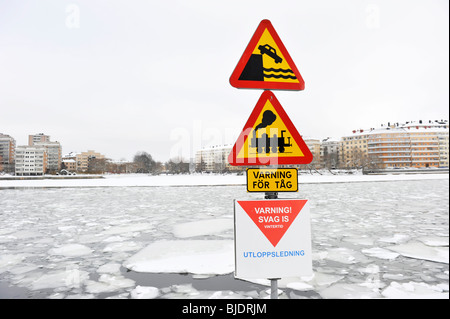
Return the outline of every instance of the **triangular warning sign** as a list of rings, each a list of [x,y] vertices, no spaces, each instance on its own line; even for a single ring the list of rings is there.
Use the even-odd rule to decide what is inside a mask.
[[[250,41],[230,78],[230,83],[233,87],[240,88],[245,88],[289,90],[304,90],[305,84],[302,77],[281,40],[269,20],[262,20]]]
[[[264,91],[257,103],[235,144],[228,158],[229,163],[234,166],[250,166],[296,164],[307,164],[311,162],[313,158],[312,154],[279,102],[271,91]]]
[[[271,243],[275,247],[284,235],[305,205],[308,200],[268,200],[260,201],[238,201],[239,204]]]

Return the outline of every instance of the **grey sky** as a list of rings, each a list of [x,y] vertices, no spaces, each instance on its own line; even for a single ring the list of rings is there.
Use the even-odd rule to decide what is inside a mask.
[[[45,133],[63,144],[63,153],[93,149],[113,159],[131,159],[137,151],[148,151],[156,160],[165,161],[176,155],[188,157],[201,147],[209,144],[234,143],[263,90],[234,89],[229,83],[229,78],[251,37],[262,19],[269,18],[307,84],[304,91],[273,91],[303,137],[342,137],[354,129],[376,127],[385,122],[399,122],[411,120],[448,119],[449,105],[449,6],[448,0],[413,1],[343,0],[301,1],[231,0],[163,1],[73,0],[12,1],[0,0],[0,132],[13,136],[19,145],[26,144],[28,134]]]

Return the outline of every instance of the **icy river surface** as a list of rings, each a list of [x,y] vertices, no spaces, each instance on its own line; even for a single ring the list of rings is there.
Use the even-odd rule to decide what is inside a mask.
[[[244,186],[192,186],[188,187],[84,187],[0,189],[0,298],[267,298],[269,281],[263,279],[252,282],[234,279],[233,224],[233,199],[262,199],[264,195],[247,193]],[[433,180],[424,179],[413,181],[396,181],[300,185],[298,193],[279,194],[284,198],[304,198],[310,200],[314,276],[306,278],[283,278],[279,283],[281,298],[449,298],[449,179]],[[143,266],[140,271],[131,266],[140,261]]]

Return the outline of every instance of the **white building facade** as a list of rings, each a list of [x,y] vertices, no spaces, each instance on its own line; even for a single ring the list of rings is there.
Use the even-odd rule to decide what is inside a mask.
[[[236,170],[241,170],[240,167],[231,166],[228,162],[228,157],[232,149],[233,145],[217,145],[215,146],[208,147],[196,152],[195,161],[195,170],[198,172],[222,172]]]
[[[0,133],[0,172],[2,171],[11,172],[9,171],[14,171],[15,153],[16,144],[15,139],[8,135]]]
[[[45,174],[47,166],[47,153],[45,148],[41,146],[18,146],[16,149],[15,175],[20,176],[37,176]]]

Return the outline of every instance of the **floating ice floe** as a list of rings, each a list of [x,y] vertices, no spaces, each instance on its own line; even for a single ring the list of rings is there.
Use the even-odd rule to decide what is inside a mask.
[[[417,239],[422,242],[426,245],[429,246],[433,246],[442,247],[449,246],[449,237],[443,236],[428,236],[424,237],[420,237],[418,238]]]
[[[51,255],[60,255],[68,257],[73,257],[86,255],[91,254],[93,250],[88,247],[84,245],[78,244],[67,244],[60,247],[51,249],[47,252]]]
[[[134,251],[138,250],[142,248],[142,244],[135,242],[113,242],[115,243],[108,244],[103,250],[103,252],[117,252]]]
[[[120,274],[120,269],[121,265],[117,263],[109,263],[101,266],[97,269],[97,272],[100,273],[119,274]]]
[[[258,297],[258,292],[254,291],[248,293],[246,292],[236,292],[228,290],[222,291],[197,290],[190,284],[182,284],[180,285],[173,285],[169,287],[163,288],[160,291],[165,294],[161,298],[174,299],[239,299],[250,298],[249,294]]]
[[[382,259],[392,260],[398,257],[400,253],[396,253],[383,248],[377,247],[373,247],[375,248],[363,249],[362,248],[362,253],[371,257],[374,257]]]
[[[120,275],[116,275],[104,273],[99,277],[98,281],[87,280],[85,283],[86,287],[86,292],[95,294],[100,293],[104,293],[113,292],[119,290],[123,288],[129,288],[135,286],[135,281],[124,277]]]
[[[345,278],[344,276],[323,273],[321,272],[314,272],[313,276],[303,277],[289,277],[281,278],[278,282],[278,288],[288,288],[299,291],[319,290],[324,288]],[[268,286],[272,285],[269,279],[249,279],[243,278],[243,280],[261,285]]]
[[[386,247],[390,250],[397,252],[403,256],[418,259],[422,259],[427,260],[444,263],[449,263],[449,251],[448,247],[431,247],[424,244],[420,242],[413,242],[411,243],[403,244],[399,245]]]
[[[103,231],[103,234],[108,235],[124,234],[129,233],[144,231],[153,229],[153,228],[152,224],[148,223],[136,223],[131,225],[117,226],[112,226]]]
[[[179,224],[174,226],[172,231],[176,238],[185,238],[199,236],[209,235],[213,234],[217,234],[227,230],[232,230],[234,226],[232,219],[219,218],[217,219],[211,219],[198,221]]]
[[[80,270],[76,268],[68,269],[57,271],[51,272],[43,275],[33,281],[29,287],[32,290],[38,290],[56,288],[63,288],[67,290],[74,288],[79,288],[83,282],[85,282],[89,277],[89,273],[85,271]]]
[[[22,262],[28,255],[29,254],[6,254],[2,253],[0,256],[0,274],[5,271],[7,271],[13,266]]]
[[[132,299],[153,299],[159,296],[160,295],[159,290],[158,288],[154,287],[145,286],[141,286],[137,285],[136,288],[131,291],[130,295]]]
[[[287,287],[295,290],[302,291],[314,290],[314,288],[312,285],[302,282],[291,282],[286,285]]]
[[[367,287],[362,284],[352,284],[338,283],[319,291],[322,298],[329,299],[360,299],[381,298],[381,295],[374,289]]]
[[[123,266],[131,270],[139,272],[167,273],[217,274],[218,275],[231,273],[234,269],[234,246],[233,241],[229,240],[165,240],[152,243],[131,257],[123,263]]]
[[[394,234],[393,236],[389,237],[383,237],[379,239],[380,242],[384,242],[388,243],[397,244],[401,243],[406,242],[410,239],[410,236],[409,235],[399,234]]]
[[[342,247],[340,248],[332,248],[327,251],[328,253],[325,258],[326,259],[334,261],[345,264],[353,264],[359,262],[368,260],[367,259],[367,258],[359,252],[348,248]]]
[[[387,288],[382,291],[382,295],[387,298],[400,299],[449,299],[448,285],[445,287],[440,286],[442,285],[429,285],[425,283],[412,282],[404,283],[392,282]],[[444,288],[446,288],[446,292],[445,293]]]

